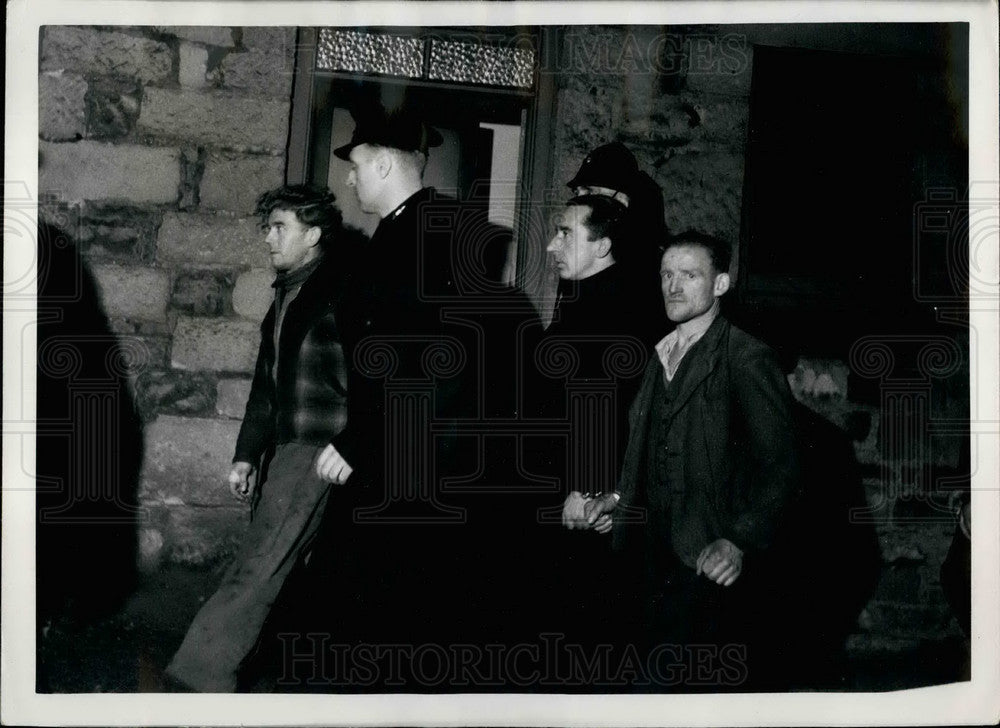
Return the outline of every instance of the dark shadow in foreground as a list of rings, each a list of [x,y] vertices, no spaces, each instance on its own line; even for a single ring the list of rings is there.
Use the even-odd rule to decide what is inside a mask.
[[[95,281],[66,231],[40,221],[38,231],[38,288],[36,485],[37,651],[36,687],[39,692],[50,692],[53,676],[74,669],[46,650],[43,643],[55,624],[83,629],[115,612],[135,585],[138,523],[137,486],[142,453],[142,433],[128,384],[128,368],[142,358],[144,349],[126,347],[112,331],[101,305]]]

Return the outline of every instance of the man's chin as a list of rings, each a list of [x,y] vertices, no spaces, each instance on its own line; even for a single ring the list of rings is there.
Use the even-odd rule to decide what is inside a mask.
[[[686,316],[683,308],[681,308],[679,304],[673,304],[667,303],[665,306],[665,311],[668,319],[675,323],[679,323],[691,317]]]

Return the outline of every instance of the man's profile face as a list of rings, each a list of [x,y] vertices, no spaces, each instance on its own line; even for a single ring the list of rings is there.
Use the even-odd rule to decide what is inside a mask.
[[[590,232],[584,224],[591,212],[591,207],[584,205],[569,205],[556,219],[556,233],[547,246],[547,251],[552,254],[560,278],[567,280],[578,280],[586,278],[600,271],[601,243],[590,239]]]
[[[729,289],[729,273],[716,271],[712,265],[709,250],[699,245],[683,244],[669,247],[662,256],[660,270],[661,286],[668,318],[675,323],[683,323],[709,312],[718,297]]]
[[[376,203],[380,188],[381,179],[377,172],[377,156],[374,149],[368,144],[360,144],[352,149],[349,155],[350,167],[346,182],[347,186],[353,188],[359,203],[361,210],[367,213],[376,213],[378,208]]]
[[[293,210],[274,209],[269,215],[267,221],[262,227],[265,232],[265,242],[268,244],[272,266],[278,271],[293,271],[316,258],[320,252],[318,248],[319,228],[308,227],[299,221]]]

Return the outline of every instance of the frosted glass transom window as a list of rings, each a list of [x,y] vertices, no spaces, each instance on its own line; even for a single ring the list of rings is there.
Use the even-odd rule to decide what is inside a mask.
[[[491,47],[479,43],[432,40],[428,78],[432,79],[502,86],[528,87],[532,85],[534,58],[534,52],[528,49]]]
[[[508,46],[486,41],[452,40],[333,28],[322,28],[319,33],[316,69],[451,82],[469,85],[482,85],[529,89],[533,86],[536,55],[534,48]]]
[[[322,29],[319,38],[317,64],[319,69],[420,78],[423,70],[423,42],[420,38],[344,30]]]

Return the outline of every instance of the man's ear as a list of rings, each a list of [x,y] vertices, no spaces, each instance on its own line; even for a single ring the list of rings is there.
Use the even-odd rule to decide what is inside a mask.
[[[726,293],[729,289],[731,284],[731,281],[729,273],[721,273],[716,275],[714,285],[713,293],[715,297],[720,297]]]
[[[380,179],[385,179],[391,170],[393,165],[393,156],[383,149],[377,152],[375,160],[375,169]]]
[[[308,242],[310,247],[314,247],[319,244],[322,234],[321,228],[317,226],[313,226],[308,229],[305,234],[307,242]]]
[[[602,258],[606,257],[611,254],[612,242],[609,237],[605,236],[595,241],[596,247],[597,257]]]

